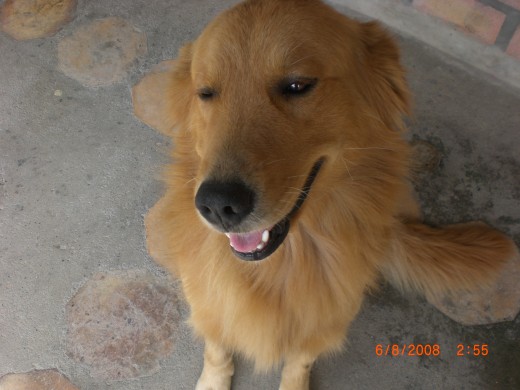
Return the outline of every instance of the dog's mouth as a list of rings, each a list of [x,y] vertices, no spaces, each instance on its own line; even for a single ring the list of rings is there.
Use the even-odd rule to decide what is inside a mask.
[[[290,221],[301,207],[306,199],[309,193],[313,183],[325,159],[321,157],[313,166],[309,174],[291,211],[271,228],[244,233],[225,233],[229,239],[231,248],[234,254],[242,260],[251,261],[263,260],[275,252],[285,239],[290,229]]]

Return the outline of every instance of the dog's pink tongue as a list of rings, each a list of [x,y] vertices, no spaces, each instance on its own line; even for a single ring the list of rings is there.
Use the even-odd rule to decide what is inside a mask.
[[[262,241],[262,231],[254,231],[256,232],[242,233],[229,233],[228,236],[230,241],[230,245],[238,252],[247,253],[255,251],[258,246]]]

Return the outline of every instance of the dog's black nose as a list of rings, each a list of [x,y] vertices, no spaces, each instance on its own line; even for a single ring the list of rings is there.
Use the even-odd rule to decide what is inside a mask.
[[[200,213],[206,220],[225,231],[230,231],[244,220],[253,211],[255,200],[255,194],[246,184],[241,181],[228,181],[226,182],[211,180],[203,182],[199,188],[195,197],[195,204]]]

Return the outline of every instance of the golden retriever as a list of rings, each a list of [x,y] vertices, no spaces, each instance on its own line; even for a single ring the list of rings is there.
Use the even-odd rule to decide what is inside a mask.
[[[229,390],[234,369],[232,355],[237,352],[253,360],[259,370],[284,362],[280,390],[308,390],[311,366],[318,356],[341,349],[350,323],[360,309],[365,292],[376,284],[381,274],[398,287],[432,295],[487,284],[516,250],[511,240],[483,224],[464,224],[433,228],[422,224],[409,182],[410,148],[404,138],[403,115],[409,112],[409,95],[396,44],[378,23],[361,23],[347,18],[318,0],[248,0],[223,13],[207,26],[197,40],[181,49],[169,87],[168,104],[174,142],[173,163],[166,173],[167,192],[146,218],[148,246],[153,258],[179,278],[191,309],[190,324],[205,341],[204,367],[196,389]]]

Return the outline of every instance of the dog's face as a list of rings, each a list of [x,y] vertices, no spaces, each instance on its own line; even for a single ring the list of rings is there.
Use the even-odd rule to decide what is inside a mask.
[[[363,116],[378,116],[379,120],[391,122],[379,112],[375,101],[367,105],[371,92],[363,91],[371,82],[371,62],[369,57],[375,26],[363,25],[345,18],[320,2],[311,0],[297,0],[283,1],[263,0],[247,2],[225,13],[211,23],[195,42],[183,49],[176,73],[176,121],[190,132],[198,162],[196,181],[195,205],[203,219],[212,227],[228,235],[233,252],[242,259],[259,260],[271,255],[283,241],[297,212],[303,205],[312,185],[320,186],[320,178],[343,158],[345,148],[363,148],[373,135],[368,129],[362,129]],[[407,94],[386,80],[394,101],[397,93]],[[397,53],[392,53],[396,58],[391,65],[398,68]]]

